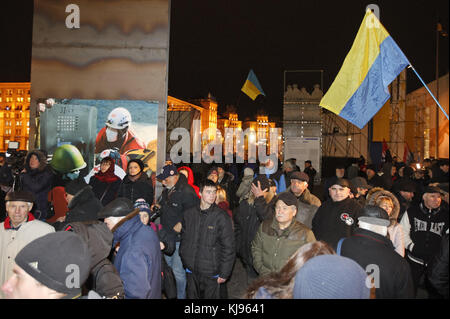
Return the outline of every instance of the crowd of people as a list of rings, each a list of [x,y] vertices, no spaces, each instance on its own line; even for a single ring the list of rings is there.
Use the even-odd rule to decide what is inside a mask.
[[[303,172],[293,158],[278,166],[270,159],[264,163],[222,164],[175,164],[168,160],[160,171],[149,176],[142,161],[135,159],[128,161],[126,176],[121,178],[115,174],[113,158],[106,157],[101,160],[99,171],[86,181],[79,172],[86,165],[77,151],[66,147],[64,152],[72,152],[73,165],[63,170],[57,160],[47,163],[46,154],[38,150],[30,151],[20,172],[12,174],[4,156],[0,156],[1,211],[0,238],[0,298],[38,298],[217,299],[229,298],[227,287],[238,259],[244,268],[246,280],[240,284],[247,289],[242,298],[257,299],[337,299],[448,298],[449,160],[424,160],[423,166],[402,163],[396,158],[378,167],[361,160],[350,165],[336,165],[334,175],[317,184],[317,172],[310,161],[305,161]],[[155,198],[156,179],[164,186],[161,195]]]

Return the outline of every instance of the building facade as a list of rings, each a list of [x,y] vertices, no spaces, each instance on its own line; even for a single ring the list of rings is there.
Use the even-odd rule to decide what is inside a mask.
[[[30,93],[30,82],[12,83],[0,83],[0,151],[5,152],[8,148],[9,141],[14,141],[19,142],[19,150],[28,150],[29,146],[30,112],[30,102],[31,98]]]

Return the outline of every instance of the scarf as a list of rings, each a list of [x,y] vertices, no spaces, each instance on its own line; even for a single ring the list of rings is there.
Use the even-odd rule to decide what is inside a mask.
[[[104,174],[101,170],[93,176],[101,182],[108,183],[112,183],[120,179],[119,177],[114,174],[115,167],[114,162],[115,161],[110,161],[110,165],[107,171]]]
[[[5,219],[4,224],[4,228],[7,229],[17,230],[21,227],[15,228],[11,225],[10,217],[9,216]],[[35,218],[32,213],[29,212],[28,214],[27,221],[27,222],[31,221],[36,219]]]

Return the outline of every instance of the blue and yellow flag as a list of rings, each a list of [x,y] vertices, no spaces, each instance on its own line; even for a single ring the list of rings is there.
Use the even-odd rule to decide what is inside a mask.
[[[265,94],[261,87],[261,86],[253,70],[250,70],[248,77],[241,90],[243,92],[249,96],[252,100],[255,100],[258,95],[261,94],[265,96]]]
[[[408,60],[401,50],[370,9],[368,10],[361,25],[353,45],[332,85],[320,102],[320,106],[325,108],[347,120],[361,129],[369,122],[388,100],[390,96],[388,86],[398,75],[402,70],[410,64]]]

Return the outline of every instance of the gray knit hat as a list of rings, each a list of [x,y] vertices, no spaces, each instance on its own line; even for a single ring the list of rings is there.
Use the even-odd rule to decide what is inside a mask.
[[[357,263],[351,259],[342,256],[334,255],[321,255],[312,258],[305,263],[296,274],[293,295],[294,299],[369,299],[370,295],[370,289],[366,284],[367,275],[363,268]]]
[[[75,298],[81,295],[81,287],[87,279],[90,271],[90,254],[87,245],[79,236],[72,232],[62,231],[58,231],[38,238],[26,245],[17,255],[15,259],[16,264],[36,280],[45,286],[58,292],[66,294],[65,300]]]

